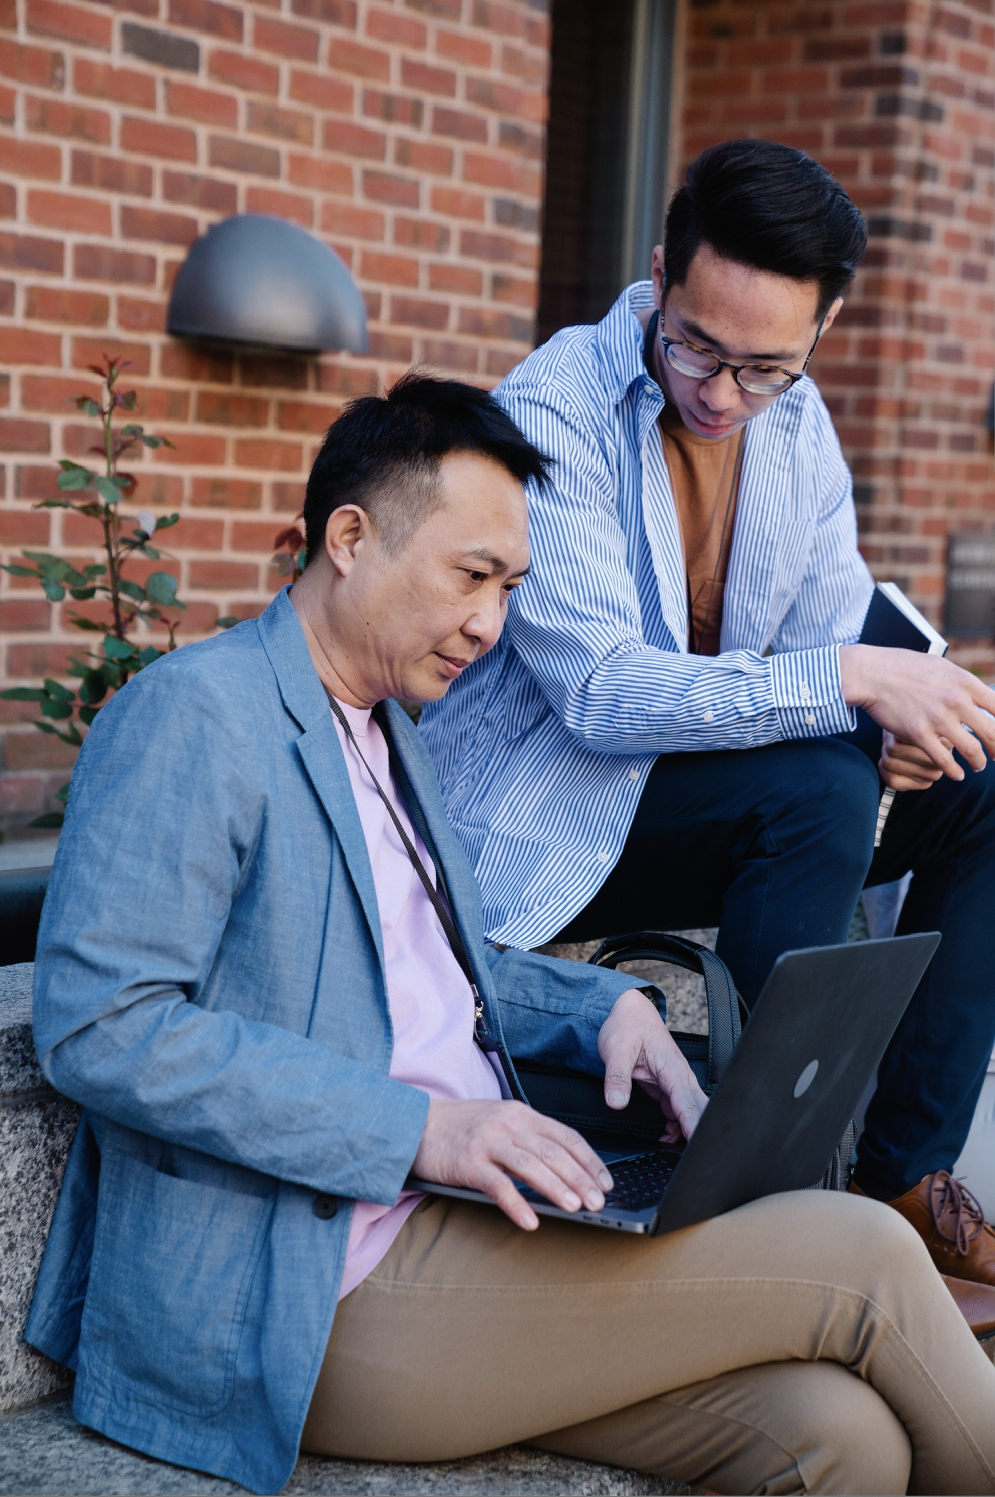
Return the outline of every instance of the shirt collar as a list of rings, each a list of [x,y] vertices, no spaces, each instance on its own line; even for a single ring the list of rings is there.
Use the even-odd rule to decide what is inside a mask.
[[[606,316],[597,326],[596,339],[605,376],[608,393],[616,403],[620,403],[636,380],[644,381],[649,393],[655,395],[661,407],[664,400],[662,392],[646,371],[643,356],[645,336],[637,314],[654,305],[652,281],[647,280],[633,283],[622,292]]]

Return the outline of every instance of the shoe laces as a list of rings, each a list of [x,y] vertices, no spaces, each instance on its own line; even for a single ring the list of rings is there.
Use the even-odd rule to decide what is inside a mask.
[[[946,1171],[938,1171],[933,1175],[929,1188],[929,1202],[935,1227],[941,1236],[954,1243],[961,1255],[968,1255],[970,1242],[983,1231],[986,1225],[984,1211],[980,1203],[961,1181],[953,1177]],[[947,1230],[943,1220],[945,1216],[952,1219],[953,1232]]]

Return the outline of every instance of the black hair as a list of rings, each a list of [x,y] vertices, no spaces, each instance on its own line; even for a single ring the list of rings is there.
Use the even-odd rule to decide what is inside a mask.
[[[438,504],[438,472],[441,461],[452,453],[479,453],[496,461],[523,484],[529,479],[543,487],[548,481],[549,460],[526,438],[488,392],[462,382],[435,378],[411,369],[384,395],[362,397],[350,403],[328,432],[308,479],[304,509],[307,563],[321,551],[329,515],[341,505],[355,504],[369,515],[383,544],[394,553],[402,549],[418,526]]]
[[[819,282],[819,296],[816,319],[820,325],[831,305],[851,281],[866,250],[866,222],[841,186],[822,165],[798,149],[767,140],[740,139],[706,148],[687,168],[685,183],[673,196],[667,212],[665,258],[668,285],[684,285],[691,261],[703,242],[724,258],[761,270],[800,280]]]

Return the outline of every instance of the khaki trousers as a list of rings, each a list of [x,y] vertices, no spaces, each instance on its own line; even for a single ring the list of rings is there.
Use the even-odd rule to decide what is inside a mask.
[[[418,1206],[380,1266],[340,1304],[301,1440],[306,1451],[382,1461],[440,1461],[520,1442],[575,1457],[636,1468],[724,1493],[995,1493],[995,1368],[979,1348],[913,1230],[891,1209],[858,1196],[812,1191],[774,1196],[681,1232],[651,1240],[544,1219],[535,1235],[518,1230],[495,1208],[435,1198]]]

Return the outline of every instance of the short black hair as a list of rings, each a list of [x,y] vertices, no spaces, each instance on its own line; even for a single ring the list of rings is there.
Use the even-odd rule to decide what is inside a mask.
[[[492,458],[523,484],[530,479],[541,487],[548,482],[549,461],[524,435],[488,392],[462,382],[431,377],[418,370],[410,370],[384,395],[362,397],[350,403],[328,432],[308,479],[304,509],[307,563],[321,551],[329,515],[341,505],[356,504],[369,515],[383,544],[394,553],[402,549],[418,526],[438,504],[438,467],[449,454],[476,453]]]
[[[665,260],[668,285],[684,285],[692,259],[704,242],[722,257],[751,267],[798,280],[819,282],[816,322],[821,323],[831,305],[851,281],[866,251],[866,222],[841,186],[822,165],[798,149],[767,140],[740,139],[706,148],[687,168],[685,182],[670,200],[665,229]]]

